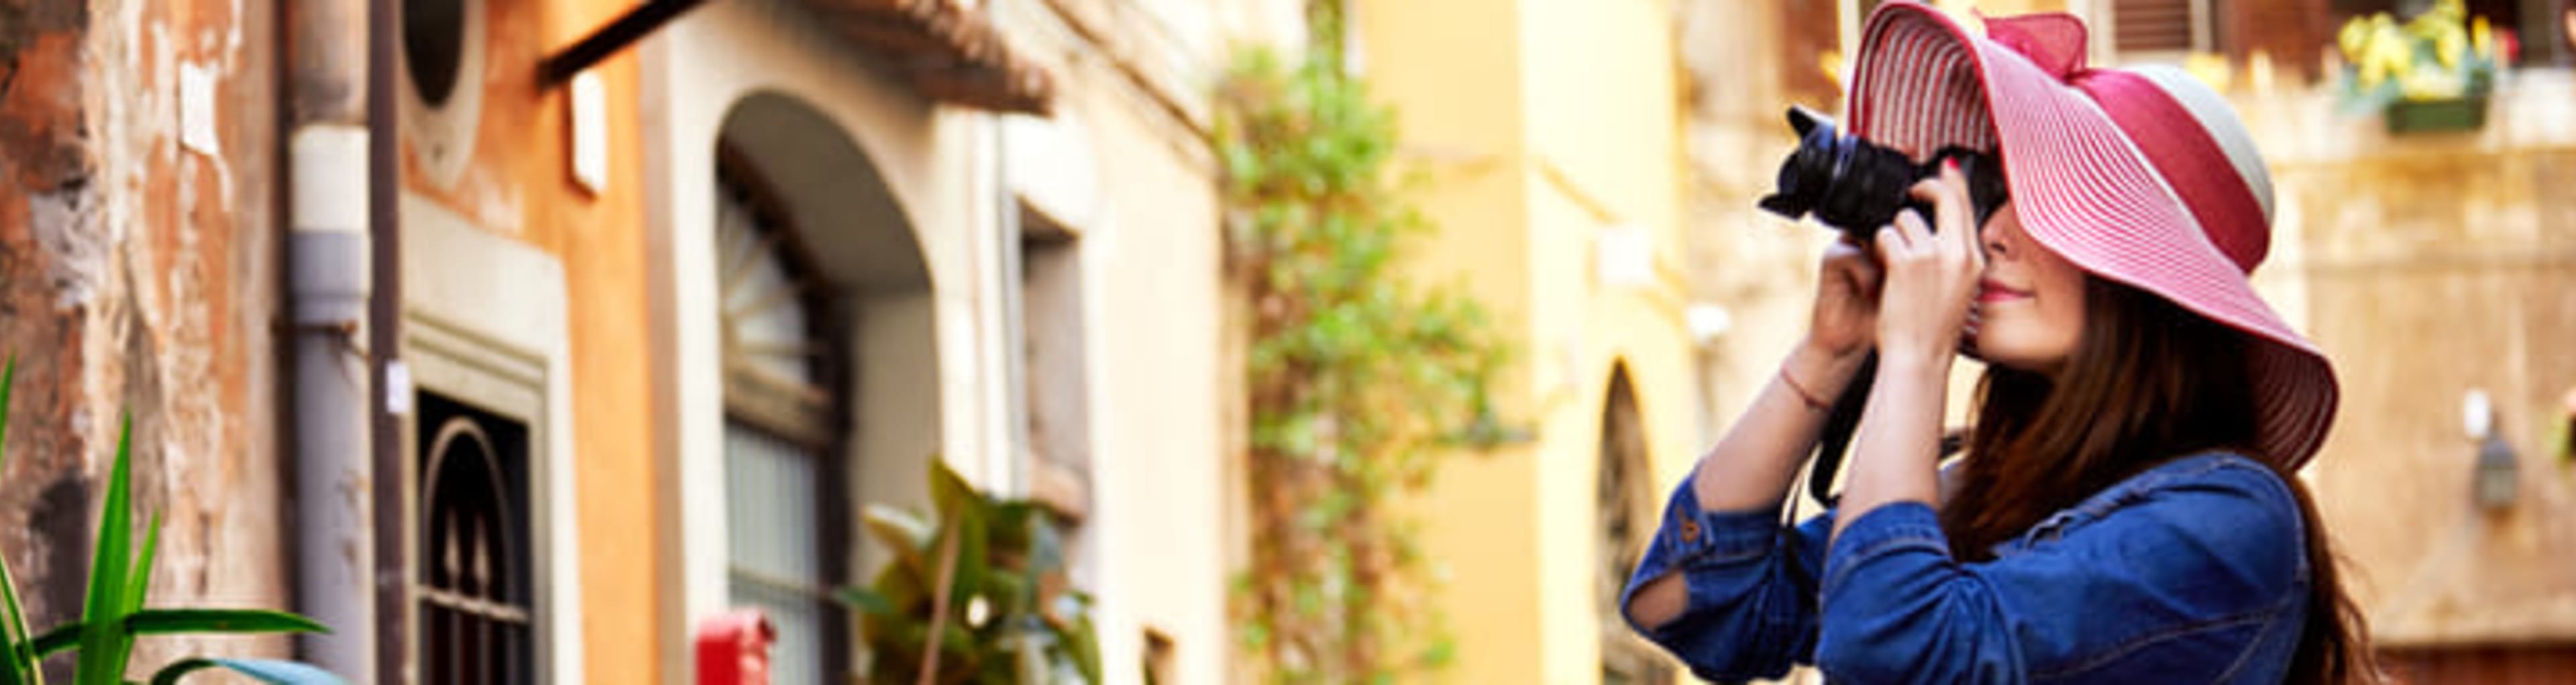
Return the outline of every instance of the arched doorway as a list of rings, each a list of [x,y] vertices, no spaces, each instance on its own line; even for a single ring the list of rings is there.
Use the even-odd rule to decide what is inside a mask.
[[[1617,605],[1620,593],[1654,529],[1652,473],[1648,462],[1644,429],[1633,384],[1624,363],[1614,366],[1603,403],[1596,481],[1596,607],[1600,625],[1601,677],[1604,684],[1669,682],[1674,674],[1668,662],[1628,628]]]
[[[912,225],[884,183],[878,166],[828,117],[790,96],[765,93],[744,97],[726,115],[716,146],[715,259],[724,398],[723,439],[728,605],[762,607],[780,630],[771,665],[780,682],[828,682],[850,669],[851,620],[829,596],[833,587],[856,582],[876,563],[854,536],[859,502],[919,503],[926,461],[939,444],[940,390],[931,279]]]

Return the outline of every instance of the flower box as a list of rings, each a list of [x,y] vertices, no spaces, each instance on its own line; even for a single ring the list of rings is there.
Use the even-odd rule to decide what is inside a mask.
[[[2474,131],[2482,127],[2486,119],[2489,98],[2481,96],[2425,100],[2400,100],[2389,103],[2383,111],[2383,118],[2387,132],[2393,135],[2424,133]]]

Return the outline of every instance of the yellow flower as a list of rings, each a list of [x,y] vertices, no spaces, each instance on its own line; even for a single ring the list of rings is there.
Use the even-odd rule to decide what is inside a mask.
[[[2371,35],[2371,24],[2366,17],[2356,16],[2346,21],[2338,31],[2337,45],[2346,60],[2358,63]]]

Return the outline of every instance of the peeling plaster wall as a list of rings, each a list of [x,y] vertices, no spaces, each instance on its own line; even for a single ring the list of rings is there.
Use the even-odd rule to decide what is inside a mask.
[[[278,286],[274,217],[273,15],[238,0],[177,0],[169,2],[38,3],[0,8],[0,233],[0,348],[20,360],[5,472],[0,472],[0,547],[17,573],[37,625],[49,625],[78,613],[97,501],[121,415],[132,414],[136,507],[142,515],[162,514],[162,536],[151,603],[285,607],[277,429],[274,331]],[[134,663],[147,668],[181,654],[282,654],[283,640],[229,638],[144,640]]]

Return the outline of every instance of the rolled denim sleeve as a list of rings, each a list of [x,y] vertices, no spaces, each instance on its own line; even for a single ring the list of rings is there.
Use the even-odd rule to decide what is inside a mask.
[[[1688,591],[1684,613],[1664,625],[1649,628],[1631,623],[1631,627],[1682,660],[1700,678],[1723,682],[1782,677],[1794,664],[1810,662],[1817,632],[1817,570],[1822,567],[1825,536],[1832,528],[1828,516],[1819,516],[1805,526],[1783,529],[1778,506],[1750,511],[1702,511],[1693,492],[1695,477],[1677,486],[1670,497],[1656,533],[1621,595],[1622,608],[1643,584],[1679,572]]]
[[[1862,513],[1832,542],[1825,566],[1816,661],[1831,680],[1860,683],[1935,682],[2100,682],[2152,672],[2157,682],[2215,682],[2241,674],[2248,647],[2267,630],[2299,622],[2274,620],[2304,605],[2305,562],[2297,504],[2283,484],[2258,466],[2237,461],[2238,467],[2205,469],[2146,489],[2113,493],[2097,521],[2062,531],[2043,521],[2027,542],[1992,562],[1956,563],[1933,509],[1921,503],[1894,503]]]

